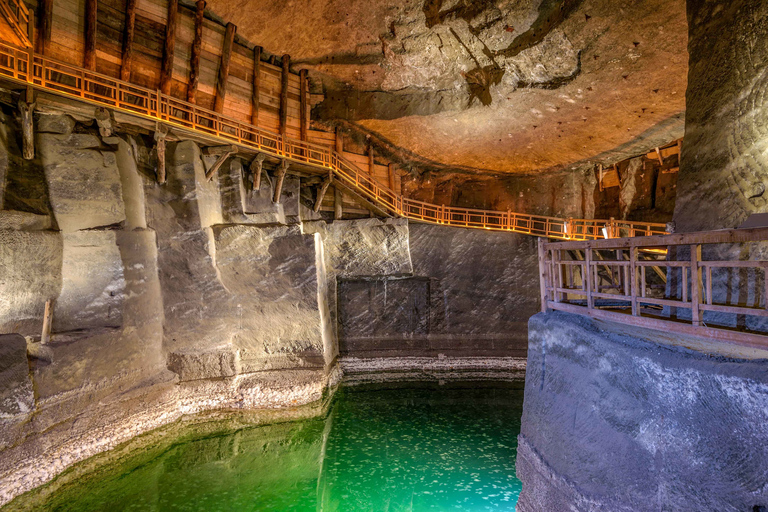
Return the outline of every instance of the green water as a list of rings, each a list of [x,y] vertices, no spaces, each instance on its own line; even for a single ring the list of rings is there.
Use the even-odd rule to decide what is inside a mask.
[[[521,484],[515,475],[515,458],[522,406],[522,390],[511,388],[435,388],[373,390],[343,389],[338,392],[326,417],[243,429],[219,435],[169,444],[147,457],[112,464],[46,493],[45,487],[13,503],[24,510],[24,499],[35,510],[74,511],[339,511],[514,510]]]

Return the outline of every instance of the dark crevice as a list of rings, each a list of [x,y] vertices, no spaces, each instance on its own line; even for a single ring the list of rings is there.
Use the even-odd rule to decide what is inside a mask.
[[[497,51],[494,55],[508,57],[514,57],[523,51],[532,47],[540,43],[552,30],[556,28],[581,4],[583,0],[544,0],[539,8],[539,15],[530,28],[514,39],[510,46],[503,50]]]
[[[431,28],[448,20],[459,18],[469,22],[489,8],[494,6],[493,0],[461,0],[453,7],[445,10],[441,10],[445,0],[425,0],[422,9],[426,17],[425,23],[427,28]]]

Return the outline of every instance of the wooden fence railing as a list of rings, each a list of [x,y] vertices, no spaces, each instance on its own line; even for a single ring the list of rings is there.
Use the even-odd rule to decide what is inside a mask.
[[[761,318],[768,318],[766,299],[768,292],[768,261],[718,259],[702,260],[702,246],[768,241],[768,228],[757,228],[590,241],[547,242],[539,239],[539,257],[542,311],[560,310],[636,326],[686,334],[703,335],[710,338],[768,348],[768,332],[762,334],[763,328],[750,332],[725,327],[727,315],[749,318],[741,324],[759,326]],[[755,274],[740,280],[738,285],[745,289],[735,295],[747,302],[734,304],[734,292],[725,289],[733,285],[733,270]],[[718,319],[712,314],[725,314]],[[706,251],[713,254],[724,251]]]
[[[502,211],[474,209],[432,204],[407,198],[379,183],[369,172],[365,172],[329,147],[283,137],[277,133],[258,128],[164,94],[72,65],[60,62],[5,43],[0,43],[0,76],[50,92],[118,110],[202,134],[258,152],[331,171],[336,179],[391,213],[417,221],[461,227],[513,232],[558,239],[579,240],[656,235],[665,233],[665,224],[608,220],[559,218]],[[0,0],[1,5],[10,0]]]

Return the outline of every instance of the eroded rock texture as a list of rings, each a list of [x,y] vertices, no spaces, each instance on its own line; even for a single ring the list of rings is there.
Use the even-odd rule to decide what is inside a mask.
[[[694,352],[682,346],[697,346],[692,340],[681,344],[677,336],[671,340],[654,331],[628,330],[560,312],[533,316],[529,324],[529,344],[524,406],[516,469],[524,487],[516,509],[522,512],[548,510],[604,511],[699,510],[761,510],[768,505],[768,473],[764,461],[768,454],[768,387],[765,350],[748,360],[734,352],[727,357]]]
[[[688,16],[690,29],[689,50],[692,64],[689,71],[689,86],[687,93],[686,129],[675,216],[678,231],[693,231],[717,228],[736,228],[752,213],[765,212],[768,198],[764,194],[768,176],[766,172],[768,145],[768,117],[761,98],[765,96],[768,48],[758,42],[768,37],[768,26],[765,22],[768,8],[764,3],[747,0],[724,3],[695,0],[688,2]],[[703,205],[717,205],[713,209]]]

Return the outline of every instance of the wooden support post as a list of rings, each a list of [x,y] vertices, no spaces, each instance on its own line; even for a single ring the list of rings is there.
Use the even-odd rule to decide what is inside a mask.
[[[308,85],[307,70],[305,69],[301,69],[299,74],[300,88],[300,140],[304,141],[308,141],[308,129],[309,121],[307,109],[308,105]]]
[[[321,186],[318,192],[317,196],[313,210],[314,212],[318,212],[328,188],[331,184],[333,180],[333,176],[332,172],[329,172],[327,177],[323,181]]]
[[[282,137],[286,137],[287,131],[287,119],[288,97],[289,72],[290,62],[290,56],[286,53],[282,58],[282,67],[281,84],[279,108],[279,132]]]
[[[199,85],[200,69],[200,65],[202,50],[202,40],[204,15],[206,4],[206,0],[197,0],[196,4],[193,41],[191,51],[189,80],[187,90],[187,101],[190,103],[196,103],[196,93]]]
[[[89,70],[94,71],[96,66],[96,45],[97,23],[97,0],[86,0],[85,13],[86,17],[85,24],[85,36],[84,59],[84,67]]]
[[[237,153],[238,149],[236,145],[228,145],[224,146],[219,146],[207,147],[202,150],[203,154],[207,156],[216,155],[220,156],[217,160],[206,173],[205,178],[206,176],[207,181],[211,181],[213,177],[218,171],[229,157]]]
[[[280,198],[282,191],[283,182],[289,166],[289,162],[287,160],[283,160],[278,168],[276,176],[276,183],[274,191],[273,200],[274,203],[280,203]]]
[[[121,64],[120,79],[124,81],[130,81],[132,68],[134,39],[137,0],[127,0],[126,5],[125,23]]]
[[[549,311],[548,304],[548,293],[547,295],[548,277],[546,257],[545,240],[543,237],[538,237],[538,252],[540,287],[541,311],[545,313]]]
[[[33,160],[35,155],[34,136],[34,124],[33,117],[35,106],[35,102],[30,102],[25,99],[20,97],[18,104],[21,118],[22,128],[22,155],[25,160]]]
[[[553,296],[554,296],[554,302],[560,302],[566,296],[557,290],[562,287],[562,266],[560,265],[561,257],[561,253],[560,249],[554,249],[552,252],[552,260],[554,272],[553,281],[553,287],[555,288]]]
[[[592,294],[594,289],[593,285],[594,285],[592,276],[594,271],[597,275],[597,269],[593,268],[592,261],[593,253],[592,255],[592,248],[588,247],[585,250],[585,273],[587,300],[587,305],[588,309],[594,309],[594,299]]]
[[[334,220],[341,220],[343,217],[343,193],[339,187],[335,187],[334,194]]]
[[[264,154],[260,153],[251,161],[249,168],[251,175],[252,180],[251,183],[251,191],[259,191],[261,186],[261,180],[263,169],[263,163],[266,157]]]
[[[113,129],[111,115],[107,109],[103,107],[97,107],[95,111],[94,117],[98,126],[101,137],[110,137],[113,133]]]
[[[167,18],[163,58],[161,73],[160,89],[163,94],[170,94],[172,80],[175,49],[175,41],[176,23],[178,15],[178,0],[168,0]]]
[[[662,166],[663,168],[664,163],[663,158],[660,151],[659,147],[656,147],[655,150],[657,157],[661,167]]]
[[[166,148],[166,139],[168,132],[167,126],[158,123],[154,134],[154,138],[156,142],[157,164],[157,168],[156,175],[158,183],[162,185],[166,183],[166,168],[165,164]]]
[[[638,251],[637,247],[630,247],[629,250],[630,262],[629,273],[630,279],[631,311],[633,316],[638,316],[639,312],[638,302],[637,269],[637,265],[636,267]]]
[[[53,305],[54,302],[53,299],[48,299],[45,304],[42,330],[41,335],[41,344],[45,344],[49,343],[52,327]]]
[[[341,131],[341,127],[337,126],[335,129],[335,151],[340,155],[338,156],[343,156],[343,136]]]
[[[259,46],[255,46],[253,56],[253,72],[252,87],[251,110],[251,125],[258,126],[259,119],[260,99],[260,81],[261,59],[262,48]]]
[[[234,39],[237,28],[234,24],[228,22],[225,33],[221,61],[218,72],[214,110],[219,113],[223,113],[224,104],[226,95],[231,56],[234,43]]]
[[[691,263],[690,275],[691,289],[691,301],[692,321],[693,325],[697,326],[701,325],[701,316],[699,306],[701,302],[701,271],[699,266],[699,262],[701,259],[701,245],[690,245],[691,255],[690,259]],[[685,286],[686,282],[683,282],[683,286]]]
[[[52,15],[53,5],[53,0],[38,0],[38,7],[39,12],[38,19],[38,37],[35,43],[35,51],[42,55],[47,55],[51,40]]]
[[[396,192],[395,187],[396,189],[396,168],[394,163],[388,163],[388,179],[389,187],[391,190]]]
[[[374,153],[373,146],[369,143],[367,148],[368,164],[368,172],[371,177],[374,177],[375,173],[375,168]]]

